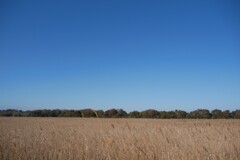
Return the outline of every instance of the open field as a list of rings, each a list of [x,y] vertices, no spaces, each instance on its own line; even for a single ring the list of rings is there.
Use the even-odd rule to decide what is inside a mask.
[[[219,160],[223,159],[227,160],[231,159],[236,160],[240,160],[240,120],[170,120],[148,119],[112,119],[56,118],[2,118],[0,120],[0,159],[4,160],[8,159],[12,160],[17,159],[27,160],[42,159],[73,159],[85,159],[87,160],[98,159],[102,160],[109,159],[133,160],[138,159],[192,159],[192,160],[213,159]]]

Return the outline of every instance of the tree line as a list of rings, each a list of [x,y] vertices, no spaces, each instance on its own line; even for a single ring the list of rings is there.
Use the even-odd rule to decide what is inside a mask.
[[[206,109],[198,109],[194,111],[190,112],[182,111],[184,110],[166,111],[158,111],[154,109],[149,109],[144,111],[138,112],[140,111],[133,111],[128,113],[122,109],[113,109],[115,108],[104,111],[102,110],[85,109],[81,110],[66,110],[54,109],[30,110],[26,111],[11,109],[4,110],[0,110],[0,116],[15,117],[84,117],[88,118],[92,117],[101,118],[145,118],[168,119],[240,119],[240,110],[236,110],[231,112],[228,110],[223,111],[218,109],[213,109],[215,110],[210,111]]]

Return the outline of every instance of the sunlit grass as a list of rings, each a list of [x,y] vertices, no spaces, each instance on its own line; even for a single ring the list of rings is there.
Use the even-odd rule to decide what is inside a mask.
[[[240,120],[170,120],[148,119],[120,119],[76,118],[0,118],[0,159],[4,160],[11,159],[11,160],[18,159],[65,159],[103,159],[119,159],[123,160],[132,159],[192,159],[196,160],[209,159],[214,159],[218,160],[225,159],[240,159]]]

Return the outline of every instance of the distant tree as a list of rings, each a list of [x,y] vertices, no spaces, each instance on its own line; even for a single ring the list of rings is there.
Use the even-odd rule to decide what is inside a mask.
[[[168,115],[169,114],[165,111],[159,111],[159,118],[163,119],[167,119]]]
[[[43,115],[41,110],[34,110],[30,112],[30,116],[33,117],[42,117]]]
[[[122,109],[118,109],[117,112],[118,112],[116,117],[119,118],[123,118],[128,116],[127,112]]]
[[[182,119],[186,118],[187,114],[187,112],[180,110],[175,110],[175,112],[176,118],[181,119]]]
[[[51,110],[47,109],[37,110],[31,110],[25,111],[12,109],[8,109],[6,110],[0,110],[0,116],[14,116],[35,117],[92,117],[105,118],[103,117],[110,118],[123,118],[127,117],[132,118],[160,118],[165,119],[180,118],[178,119],[185,118],[196,118],[207,119],[211,118],[215,119],[219,118],[223,118],[227,119],[231,118],[240,119],[240,111],[239,109],[231,112],[228,110],[222,111],[218,109],[212,110],[211,113],[206,109],[200,109],[193,111],[189,113],[186,112],[181,110],[169,111],[159,111],[152,109],[146,110],[141,112],[135,111],[128,113],[122,109],[110,109],[105,111],[101,110],[84,109],[82,110],[63,110],[55,109]]]
[[[142,117],[140,112],[136,111],[132,111],[134,112],[130,112],[128,115],[129,118],[141,118]]]
[[[50,110],[48,116],[51,117],[59,117],[60,116],[62,111],[58,109],[53,109],[55,110]]]
[[[110,110],[106,110],[104,114],[104,117],[109,118],[116,118],[118,113],[118,110],[114,109],[108,109]]]
[[[82,115],[80,111],[78,110],[63,110],[60,115],[60,117],[82,117]]]
[[[172,111],[168,111],[167,114],[167,118],[169,119],[173,119],[177,118],[177,116],[176,112]]]
[[[89,117],[87,118],[92,117],[97,117],[98,116],[95,110],[89,109],[83,109],[85,110],[81,110],[82,116],[85,117]]]
[[[153,109],[148,109],[150,110],[146,110],[142,112],[141,113],[142,117],[145,118],[159,118],[160,115],[158,111]]]
[[[0,112],[0,116],[4,116],[9,117],[13,116],[17,116],[21,113],[17,110],[13,109],[8,109],[6,110],[1,110]]]
[[[207,119],[211,118],[211,114],[210,114],[209,110],[205,109],[199,109],[197,110],[196,110],[192,112],[189,113],[187,117],[188,118],[203,119]]]
[[[66,110],[62,110],[60,115],[58,116],[61,117],[68,117],[67,114],[68,111]]]
[[[229,110],[226,110],[222,112],[223,116],[223,118],[227,119],[232,118],[232,116]]]
[[[104,116],[104,111],[102,110],[97,110],[96,112],[98,116],[98,118],[103,118]]]
[[[172,119],[179,118],[176,116],[179,116],[180,119],[181,115],[179,114],[183,114],[183,113],[179,111],[175,112],[177,111],[167,111],[169,112],[165,111],[160,111],[159,114],[159,118],[164,119]]]
[[[211,111],[212,117],[214,119],[219,119],[223,118],[223,114],[221,110],[217,109],[215,109]]]
[[[232,112],[232,117],[235,119],[240,119],[240,110],[236,110]]]

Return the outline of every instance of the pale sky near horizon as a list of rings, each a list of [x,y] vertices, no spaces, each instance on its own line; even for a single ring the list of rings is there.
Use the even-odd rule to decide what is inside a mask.
[[[240,108],[240,1],[234,0],[185,0],[181,1],[175,0],[150,1],[124,0],[119,1],[105,0],[64,1],[50,0],[38,0],[34,1],[28,0],[0,0],[0,109],[12,108],[21,109],[51,109],[55,108],[66,109],[78,109],[89,108],[98,109],[121,108],[127,111],[151,109],[164,110],[171,110],[178,109],[190,111],[200,108],[212,109],[233,110]]]

